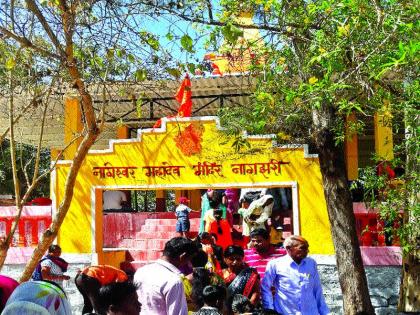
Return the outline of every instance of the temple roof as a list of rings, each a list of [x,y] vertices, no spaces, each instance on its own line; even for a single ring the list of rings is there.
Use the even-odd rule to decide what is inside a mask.
[[[130,128],[132,137],[135,137],[137,129],[150,128],[159,118],[176,114],[179,104],[175,101],[174,96],[181,82],[172,79],[166,81],[145,81],[140,84],[129,82],[119,82],[104,84],[92,84],[88,86],[93,97],[95,110],[98,116],[103,106],[105,111],[105,122],[104,129],[93,148],[102,149],[108,145],[108,140],[116,137],[116,125],[124,124]],[[220,107],[227,107],[231,104],[249,104],[250,96],[255,85],[255,79],[248,76],[218,76],[216,77],[201,77],[191,78],[192,84],[193,105],[192,116],[216,116]],[[50,97],[45,125],[43,147],[64,148],[64,98],[73,96],[77,97],[73,90],[65,87],[59,87],[53,91]],[[39,138],[43,106],[30,108],[19,121],[15,130],[15,136],[18,141],[36,145]],[[0,136],[9,126],[9,119],[7,99],[1,97],[0,102],[1,109],[0,116]],[[30,95],[16,94],[15,99],[16,113],[26,106],[31,98]]]

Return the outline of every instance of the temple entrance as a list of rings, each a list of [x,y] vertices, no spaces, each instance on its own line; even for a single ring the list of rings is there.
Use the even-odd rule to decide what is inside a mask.
[[[110,250],[121,248],[134,248],[143,243],[140,238],[160,240],[165,240],[176,235],[175,230],[176,221],[174,212],[177,205],[176,199],[181,195],[190,199],[189,206],[195,211],[191,213],[191,237],[195,237],[199,231],[199,223],[201,214],[201,199],[208,189],[171,190],[171,189],[157,191],[153,190],[139,190],[122,190],[123,193],[130,197],[130,207],[114,210],[105,210],[106,206],[103,198],[102,204],[103,214],[103,241],[102,248]],[[268,226],[282,231],[284,238],[292,234],[299,234],[299,215],[297,195],[292,186],[277,186],[256,188],[249,186],[235,189],[219,187],[218,192],[228,196],[225,202],[228,209],[232,214],[232,232],[234,239],[241,243],[243,219],[237,210],[245,205],[241,201],[250,195],[247,191],[261,192],[273,196],[274,204]],[[165,196],[165,211],[160,211],[156,196]],[[152,220],[158,220],[157,225],[165,223],[165,227],[151,227]],[[109,190],[103,190],[102,196],[106,195]],[[116,196],[124,195],[118,190]]]
[[[143,261],[153,259],[158,251],[153,254],[142,252],[140,248],[158,248],[158,243],[171,237],[175,232],[173,208],[179,196],[185,196],[191,200],[190,207],[200,210],[201,196],[207,190],[246,189],[265,188],[273,192],[279,213],[277,220],[285,227],[284,232],[303,235],[312,245],[311,252],[317,254],[330,254],[334,252],[330,231],[318,159],[316,155],[309,154],[306,145],[282,147],[274,145],[272,136],[246,136],[249,146],[238,151],[233,144],[235,140],[221,131],[217,117],[196,118],[163,119],[161,128],[142,130],[137,139],[111,140],[109,149],[89,151],[76,179],[73,199],[68,213],[59,232],[58,241],[64,252],[94,255],[99,263],[108,263],[117,266],[127,258],[127,248],[137,248],[139,256],[132,259]],[[53,207],[57,207],[62,200],[69,162],[60,160],[52,176],[53,198]],[[115,192],[120,191],[120,204],[112,204],[105,212],[103,204],[106,191]],[[198,222],[201,213],[197,212],[193,220]],[[236,217],[236,225],[240,226],[240,218]]]

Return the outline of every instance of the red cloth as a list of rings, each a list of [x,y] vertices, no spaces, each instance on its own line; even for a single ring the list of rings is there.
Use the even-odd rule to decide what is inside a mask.
[[[383,161],[377,165],[377,172],[378,176],[380,176],[384,174],[387,175],[388,179],[394,179],[395,177],[395,172],[387,161]]]
[[[178,107],[178,112],[176,116],[166,116],[167,118],[178,117],[191,117],[192,107],[192,97],[191,82],[189,77],[187,73],[179,88],[176,94],[175,93],[175,98],[180,105],[179,109]],[[153,128],[159,128],[161,125],[161,119],[160,119],[154,124]]]
[[[216,220],[210,223],[209,233],[212,234],[214,233],[217,237],[216,244],[217,245],[221,246],[224,250],[229,246],[233,244],[231,233],[231,229],[230,225],[227,220],[223,219],[219,220],[221,231],[223,233],[219,233],[218,228],[219,226],[217,221]]]
[[[49,198],[43,197],[39,197],[30,201],[29,204],[32,205],[45,206],[50,205],[52,204],[52,200]]]
[[[211,66],[213,70],[212,73],[214,75],[218,75],[222,76],[223,75],[221,71],[220,72],[220,68],[214,63],[211,63]]]
[[[182,83],[175,96],[175,98],[180,104],[180,106],[178,110],[178,117],[191,117],[192,107],[192,97],[191,82],[189,77],[187,73]]]

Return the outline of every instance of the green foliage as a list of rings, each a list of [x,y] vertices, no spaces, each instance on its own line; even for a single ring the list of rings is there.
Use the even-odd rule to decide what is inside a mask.
[[[223,1],[226,19],[232,22],[234,16],[238,16],[244,7],[252,8],[257,15],[253,22],[262,28],[266,25],[280,25],[276,31],[268,32],[260,31],[265,37],[264,47],[254,51],[263,62],[257,63],[252,68],[253,73],[261,77],[253,102],[248,110],[254,114],[239,120],[243,128],[251,132],[281,132],[287,134],[297,141],[312,142],[313,132],[303,134],[301,122],[305,122],[307,131],[311,131],[313,109],[329,108],[335,112],[336,119],[328,122],[330,130],[335,130],[338,144],[344,140],[344,118],[354,111],[359,117],[370,116],[378,109],[383,107],[385,97],[390,100],[391,106],[396,106],[400,101],[401,91],[405,88],[404,83],[415,77],[418,58],[418,41],[415,40],[418,23],[413,23],[414,3],[387,2],[382,8],[367,0],[339,1],[320,1],[291,2],[272,1],[268,4],[262,1],[245,1],[241,5],[236,1]],[[228,42],[233,41],[230,22],[222,28],[222,33]],[[261,103],[261,91],[274,96],[270,104],[271,109]],[[356,130],[361,133],[363,125],[359,124]],[[238,108],[238,113],[244,114],[243,108]]]
[[[235,44],[239,37],[243,35],[243,30],[231,24],[227,24],[227,25],[222,27],[221,30],[221,32],[227,41],[232,44]]]
[[[188,52],[193,52],[193,41],[191,37],[187,34],[185,34],[181,37],[180,42],[182,47]]]
[[[0,194],[9,194],[14,195],[14,187],[10,154],[10,144],[8,140],[4,140],[0,146]],[[23,144],[17,144],[17,159],[16,163],[18,172],[18,176],[21,186],[21,192],[24,193],[27,187],[24,172],[26,166],[26,171],[29,176],[33,175],[36,152],[36,148],[32,146]],[[49,196],[49,178],[47,178],[39,184],[32,194],[30,200],[36,197]],[[50,164],[50,154],[49,150],[45,149],[41,151],[40,160],[40,165],[39,169],[41,173],[48,171]]]

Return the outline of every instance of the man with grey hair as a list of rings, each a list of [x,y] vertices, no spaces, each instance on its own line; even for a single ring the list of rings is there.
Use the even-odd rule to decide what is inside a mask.
[[[317,269],[317,263],[311,258],[307,257],[309,250],[309,245],[306,239],[300,236],[292,235],[286,239],[284,243],[287,253],[285,256],[269,261],[261,285],[262,302],[264,309],[274,310],[283,315],[325,315],[330,314],[329,308],[326,304],[323,296],[321,283]],[[272,290],[273,286],[275,290],[274,295]]]

